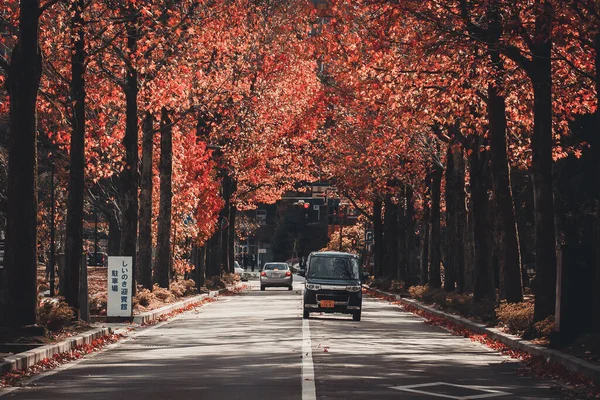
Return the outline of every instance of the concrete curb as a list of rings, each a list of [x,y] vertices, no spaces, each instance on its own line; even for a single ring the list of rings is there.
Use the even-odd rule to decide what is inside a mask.
[[[368,288],[383,295],[395,297],[399,301],[404,304],[409,305],[421,310],[449,320],[459,325],[464,326],[480,334],[485,334],[489,337],[511,347],[535,356],[543,357],[548,362],[553,362],[562,365],[571,371],[585,376],[593,380],[595,384],[600,385],[600,366],[595,365],[570,355],[562,353],[556,350],[543,347],[532,343],[517,336],[506,333],[496,328],[491,328],[484,325],[459,316],[447,313],[425,305],[415,300],[403,298],[399,295],[389,293],[376,289]]]
[[[25,369],[30,367],[47,358],[51,358],[56,354],[67,352],[75,349],[80,346],[92,343],[95,340],[111,333],[111,329],[107,327],[103,328],[97,328],[72,337],[58,343],[46,345],[24,352],[7,357],[0,365],[0,373],[8,372],[20,369]]]

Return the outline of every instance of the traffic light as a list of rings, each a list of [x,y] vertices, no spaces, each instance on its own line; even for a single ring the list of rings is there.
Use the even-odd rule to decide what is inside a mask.
[[[310,203],[305,202],[303,205],[304,209],[307,210],[310,208]]]

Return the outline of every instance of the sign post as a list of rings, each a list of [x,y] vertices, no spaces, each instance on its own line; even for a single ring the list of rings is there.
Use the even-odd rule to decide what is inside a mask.
[[[108,285],[107,308],[107,316],[112,317],[130,317],[132,313],[131,303],[132,293],[133,257],[124,257],[110,256],[108,259]]]

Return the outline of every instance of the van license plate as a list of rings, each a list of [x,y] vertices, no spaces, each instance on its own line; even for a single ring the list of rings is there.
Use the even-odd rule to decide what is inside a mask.
[[[335,301],[333,300],[321,300],[320,302],[320,306],[323,308],[334,308],[335,304]]]

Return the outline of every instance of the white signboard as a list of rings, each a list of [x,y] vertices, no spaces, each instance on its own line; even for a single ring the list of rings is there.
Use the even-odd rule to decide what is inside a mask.
[[[259,247],[258,252],[260,254],[266,254],[267,250],[265,249],[260,249]]]
[[[108,259],[108,285],[107,308],[107,316],[131,317],[132,313],[131,305],[132,289],[132,271],[133,273],[132,257],[124,257],[110,256]]]

